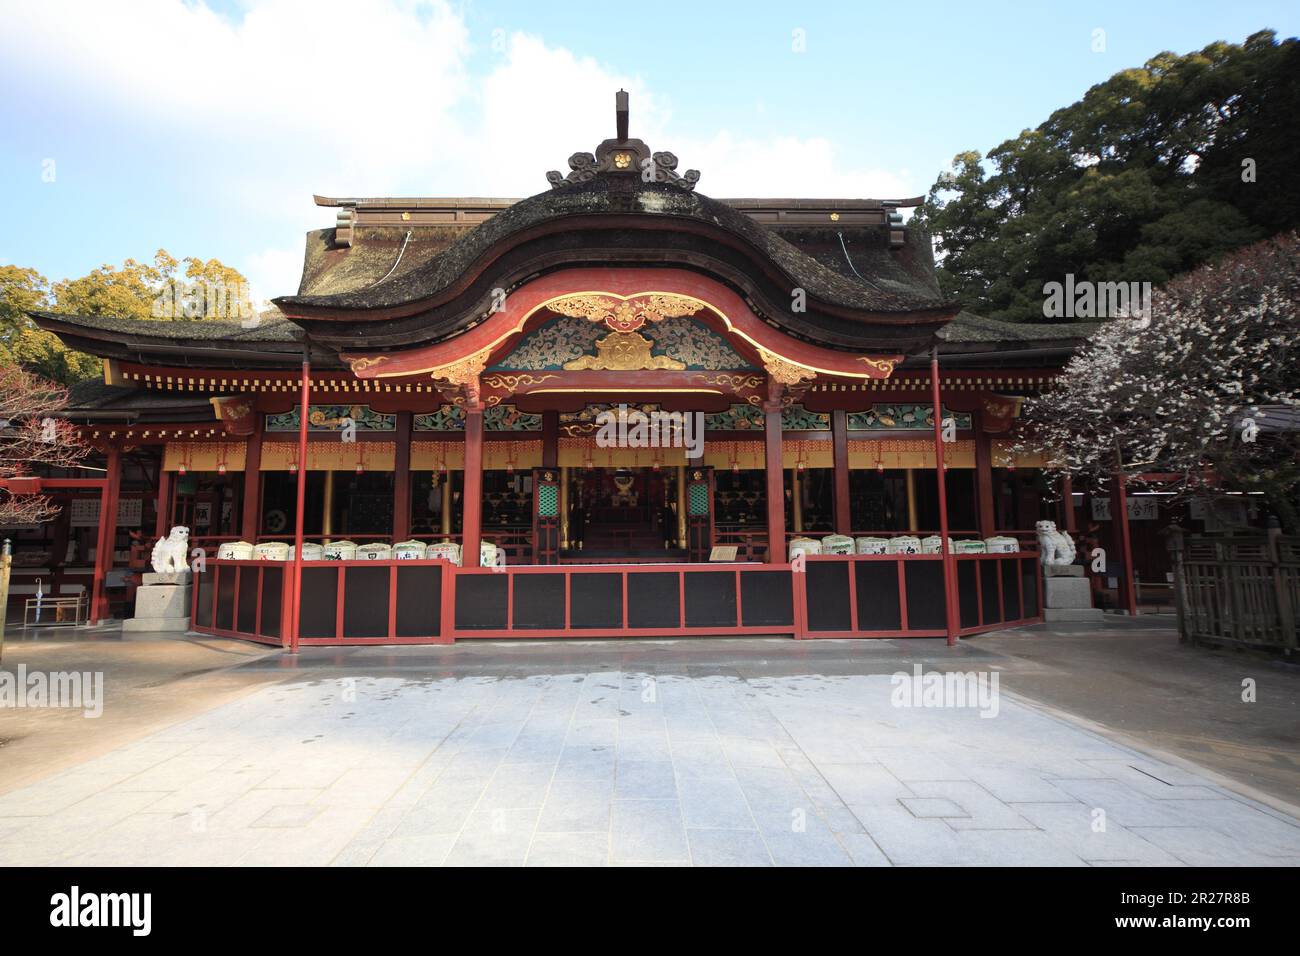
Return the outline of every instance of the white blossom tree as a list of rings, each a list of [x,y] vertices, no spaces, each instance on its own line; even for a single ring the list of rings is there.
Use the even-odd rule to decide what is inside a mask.
[[[1249,247],[1177,278],[1154,293],[1150,317],[1110,320],[1078,351],[1052,389],[1025,403],[1021,447],[1041,451],[1060,473],[1102,486],[1115,474],[1174,473],[1181,477],[1173,489],[1182,497],[1216,498],[1226,490],[1260,492],[1286,532],[1299,534],[1300,434],[1295,425],[1300,398],[1300,237],[1293,232]]]
[[[67,406],[68,394],[66,389],[18,366],[0,369],[0,478],[6,479],[33,476],[42,468],[66,468],[76,466],[91,450],[71,423],[52,417]],[[0,491],[0,527],[50,520],[59,511],[50,498],[40,494],[14,494]]]

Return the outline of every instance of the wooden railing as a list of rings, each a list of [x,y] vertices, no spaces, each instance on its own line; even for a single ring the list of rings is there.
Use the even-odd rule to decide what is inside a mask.
[[[1267,535],[1185,536],[1176,533],[1171,545],[1174,557],[1174,574],[1180,633],[1185,640],[1211,644],[1227,644],[1292,652],[1298,648],[1297,612],[1300,607],[1300,536]]]

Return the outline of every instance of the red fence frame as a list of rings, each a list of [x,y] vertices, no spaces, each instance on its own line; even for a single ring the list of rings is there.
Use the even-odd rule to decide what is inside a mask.
[[[461,568],[442,560],[359,560],[304,563],[305,570],[334,569],[337,575],[334,637],[302,637],[300,643],[308,645],[440,644],[469,639],[593,639],[611,637],[654,637],[788,635],[798,639],[944,637],[945,627],[911,627],[907,594],[906,567],[926,563],[942,565],[942,554],[901,554],[897,555],[832,555],[804,556],[805,562],[839,562],[848,565],[849,629],[815,631],[810,627],[808,581],[797,564],[705,563],[514,566]],[[288,646],[292,616],[290,605],[291,563],[262,560],[208,559],[207,581],[201,589],[199,574],[194,579],[191,627],[201,633]],[[1022,551],[1008,554],[955,554],[957,565],[974,564],[977,623],[960,629],[962,637],[1042,621],[1042,579],[1035,552]],[[386,596],[388,635],[377,637],[345,637],[346,573],[352,567],[380,568],[389,571]],[[398,568],[441,566],[437,635],[397,636]],[[893,563],[897,569],[900,628],[882,629],[862,628],[855,567],[856,563]],[[636,574],[675,574],[677,578],[677,627],[632,627],[628,620],[628,581]],[[592,574],[619,575],[622,580],[622,627],[580,627],[573,624],[573,577]],[[516,581],[536,573],[564,577],[564,613],[561,627],[534,628],[514,626]],[[745,609],[741,575],[750,573],[790,575],[792,625],[744,625]],[[457,582],[484,576],[505,577],[505,627],[479,628],[456,625]],[[731,575],[735,589],[735,624],[692,625],[688,623],[686,583],[688,575]],[[249,573],[259,574],[254,629],[262,630],[263,575],[268,567],[282,569],[279,639],[239,630],[241,583]],[[1018,573],[1014,589],[1003,578],[1004,562],[1010,560],[1023,570],[1025,561],[1033,561],[1037,614],[1028,614],[1024,590],[1025,570]],[[228,615],[232,627],[217,627],[218,598],[227,575],[233,575],[233,604]],[[988,573],[996,575],[1001,614],[997,621],[985,613],[983,580]],[[209,603],[208,625],[199,624],[199,599],[202,590]],[[1016,603],[1007,606],[1006,596],[1013,589]]]

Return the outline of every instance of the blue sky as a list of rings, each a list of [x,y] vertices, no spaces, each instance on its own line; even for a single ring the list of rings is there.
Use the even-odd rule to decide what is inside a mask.
[[[331,225],[331,211],[313,206],[311,194],[521,196],[545,189],[544,172],[613,133],[612,94],[621,85],[632,91],[632,133],[702,172],[700,191],[713,195],[892,197],[922,194],[957,151],[990,148],[1075,100],[1091,85],[1162,50],[1183,52],[1271,27],[1284,37],[1300,33],[1300,5],[1293,2],[885,3],[703,3],[606,5],[523,2],[442,3],[431,0],[343,0],[243,2],[0,0],[0,261],[35,267],[52,279],[83,274],[101,263],[151,257],[155,249],[221,259],[247,273],[261,297],[295,289],[305,230]],[[1105,31],[1105,51],[1092,50],[1096,29]]]

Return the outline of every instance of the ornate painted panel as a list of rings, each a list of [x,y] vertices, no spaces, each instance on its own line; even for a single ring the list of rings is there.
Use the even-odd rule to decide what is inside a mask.
[[[514,404],[503,404],[484,409],[484,431],[541,431],[543,418],[540,414],[521,412]],[[413,430],[417,432],[446,432],[463,431],[465,427],[465,414],[463,408],[453,405],[442,405],[437,412],[413,415]]]
[[[830,413],[809,412],[803,405],[796,404],[782,409],[782,430],[787,431],[830,431]]]
[[[705,414],[705,429],[715,431],[746,430],[762,431],[764,424],[764,416],[762,410],[749,404],[732,404],[727,411]]]
[[[671,317],[642,325],[635,331],[611,331],[606,325],[575,316],[563,316],[545,323],[526,335],[511,351],[492,367],[491,371],[560,371],[566,369],[588,369],[665,368],[695,370],[740,370],[753,368],[723,337],[703,324],[685,316]]]
[[[895,403],[891,404],[876,404],[868,411],[848,413],[847,426],[849,430],[933,430],[933,405],[925,404]],[[954,417],[958,430],[969,430],[972,426],[972,414],[965,412],[954,412],[944,407],[944,417]]]
[[[309,432],[337,431],[344,427],[344,420],[350,418],[355,424],[357,431],[384,432],[396,432],[396,414],[375,412],[369,405],[309,405],[308,418]],[[266,432],[296,432],[299,428],[299,409],[295,407],[285,413],[265,415],[265,428]]]

